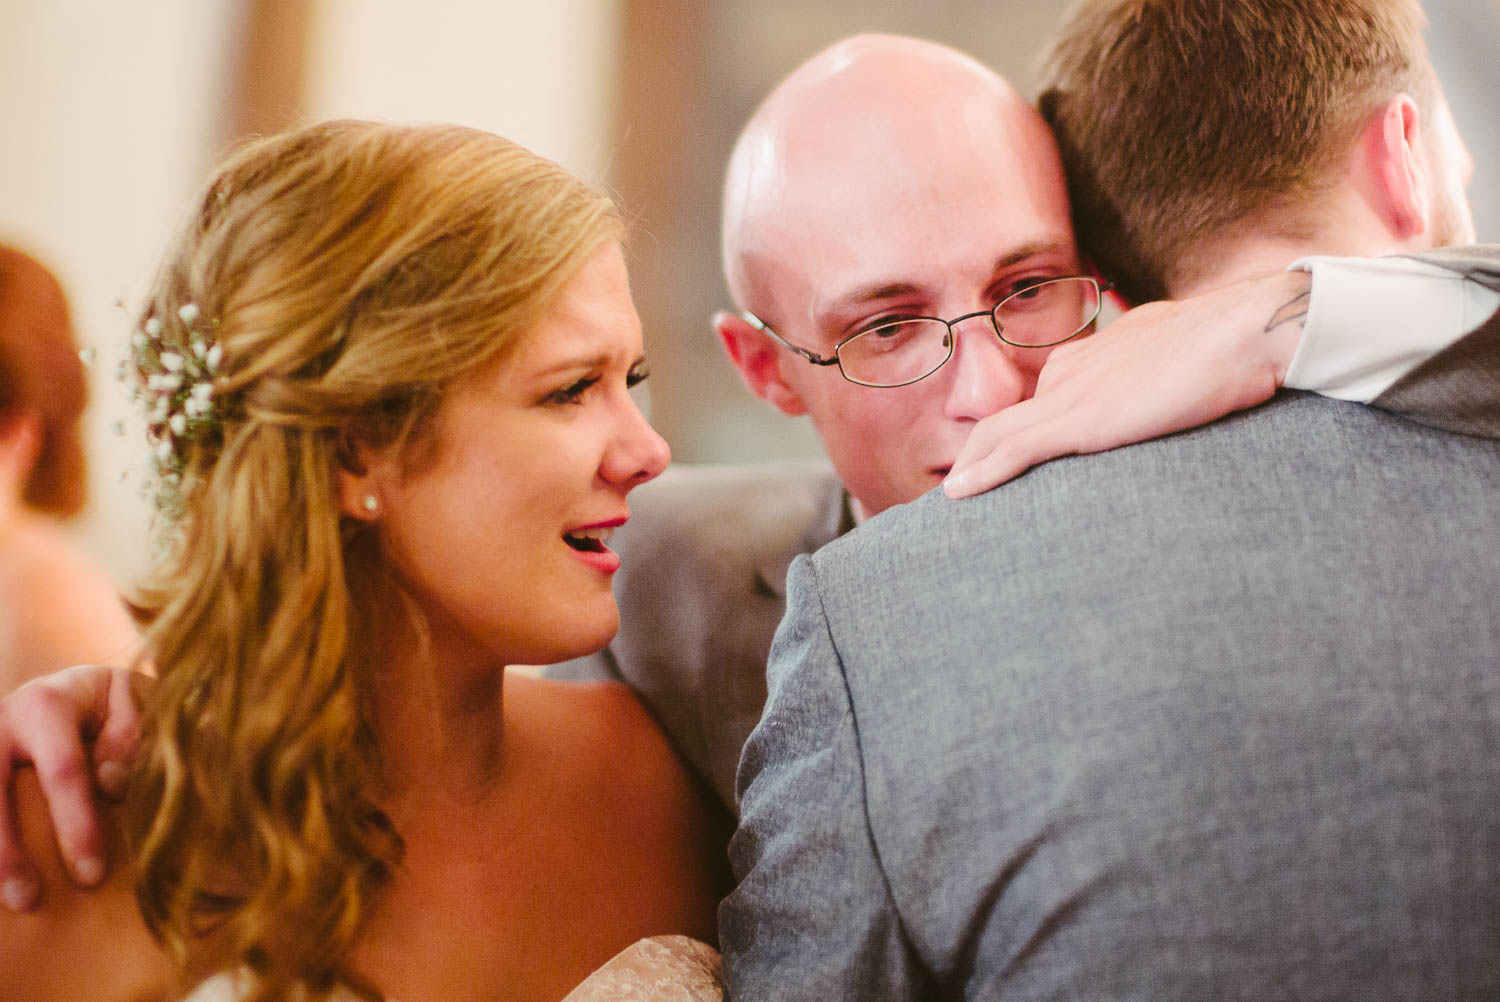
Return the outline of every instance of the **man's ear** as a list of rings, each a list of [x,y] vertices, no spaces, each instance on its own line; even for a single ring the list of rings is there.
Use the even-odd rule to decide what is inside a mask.
[[[807,408],[797,391],[785,381],[781,368],[786,350],[739,316],[722,311],[714,317],[714,325],[720,340],[742,379],[751,392],[791,417],[807,414]]]
[[[1360,140],[1359,149],[1364,162],[1367,190],[1373,197],[1372,207],[1392,234],[1400,241],[1422,235],[1429,227],[1430,207],[1426,160],[1420,154],[1422,138],[1420,116],[1416,102],[1403,92],[1390,99],[1368,121]]]

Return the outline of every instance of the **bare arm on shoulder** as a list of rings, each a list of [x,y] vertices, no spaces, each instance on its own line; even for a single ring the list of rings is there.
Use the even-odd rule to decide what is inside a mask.
[[[37,774],[27,767],[15,774],[12,801],[21,837],[35,864],[40,886],[40,907],[23,915],[0,909],[0,997],[12,1002],[57,1002],[165,999],[182,993],[171,963],[147,929],[135,902],[130,867],[117,866],[113,875],[93,890],[79,890],[69,878],[55,847]],[[123,855],[123,834],[115,811],[106,811],[101,831],[110,852]]]
[[[1190,428],[1267,400],[1281,385],[1378,406],[1419,422],[1479,434],[1500,434],[1500,379],[1493,345],[1500,337],[1496,278],[1479,270],[1500,258],[1495,248],[1476,247],[1447,251],[1439,268],[1425,255],[1368,259],[1312,257],[1297,264],[1313,271],[1278,272],[1180,301],[1148,304],[1128,312],[1093,336],[1055,349],[1042,369],[1034,397],[978,422],[944,487],[950,497],[967,497],[1013,478],[1030,467],[1062,455],[1098,452]]]
[[[972,496],[1009,480],[1033,466],[1062,455],[1099,452],[1193,427],[1269,399],[1281,384],[1299,342],[1311,281],[1304,272],[1280,272],[1181,301],[1153,303],[1135,308],[1090,337],[1056,347],[1042,368],[1034,397],[978,421],[944,485],[953,498]]]
[[[93,666],[75,666],[29,682],[0,700],[0,828],[0,898],[11,911],[23,911],[34,906],[42,888],[33,858],[21,838],[16,798],[10,781],[18,766],[34,766],[36,779],[50,813],[52,826],[70,875],[85,887],[103,879],[107,862],[106,845],[95,808],[95,786],[108,797],[121,795],[139,737],[140,721],[135,690],[151,681],[139,673]]]

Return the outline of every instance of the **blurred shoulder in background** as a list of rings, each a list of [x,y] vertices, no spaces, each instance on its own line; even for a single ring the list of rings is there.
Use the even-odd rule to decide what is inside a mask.
[[[0,692],[6,692],[32,677],[77,662],[119,663],[133,653],[138,641],[136,630],[108,573],[73,543],[62,523],[80,512],[86,501],[85,460],[79,423],[87,401],[86,382],[61,286],[46,267],[18,250],[0,245]]]

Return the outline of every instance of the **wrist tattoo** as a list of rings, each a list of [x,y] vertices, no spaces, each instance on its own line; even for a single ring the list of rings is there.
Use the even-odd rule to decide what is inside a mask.
[[[1304,326],[1309,311],[1311,290],[1309,288],[1302,291],[1274,312],[1263,330],[1263,334],[1270,334],[1279,327],[1285,324],[1295,324],[1299,330]]]

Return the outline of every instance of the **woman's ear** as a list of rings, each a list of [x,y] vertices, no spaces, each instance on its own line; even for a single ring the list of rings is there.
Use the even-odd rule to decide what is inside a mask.
[[[753,394],[770,403],[789,416],[799,416],[807,413],[807,408],[800,395],[784,378],[780,365],[787,351],[741,317],[722,311],[714,317],[714,325],[721,342],[743,381]]]
[[[346,432],[341,436],[337,449],[340,508],[343,515],[359,521],[374,522],[380,517],[383,507],[379,486],[367,448],[356,441],[352,435]]]

